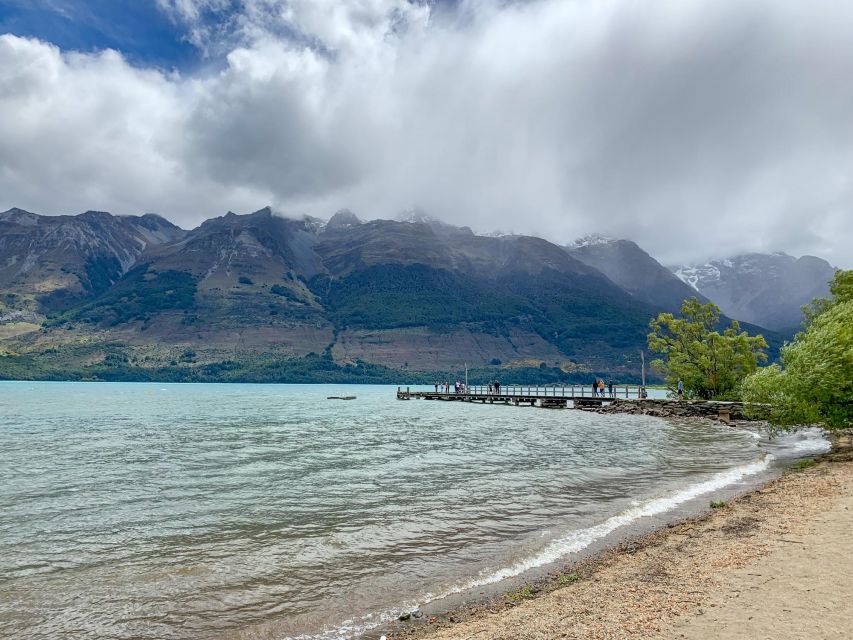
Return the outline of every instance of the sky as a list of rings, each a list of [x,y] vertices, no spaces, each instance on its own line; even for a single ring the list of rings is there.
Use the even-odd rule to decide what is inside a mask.
[[[345,207],[364,219],[391,218],[413,205],[450,224],[541,236],[561,244],[590,233],[633,239],[665,264],[696,263],[749,251],[781,251],[822,256],[837,266],[853,268],[853,5],[828,0],[223,0],[0,0],[0,211],[15,206],[45,215],[103,210],[119,214],[159,213],[187,229],[230,210],[243,214],[269,205],[282,215],[327,217]]]

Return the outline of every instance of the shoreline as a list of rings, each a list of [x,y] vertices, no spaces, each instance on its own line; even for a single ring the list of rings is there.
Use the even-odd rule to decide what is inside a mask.
[[[739,492],[731,490],[725,506],[691,515],[676,514],[670,522],[663,521],[612,539],[578,560],[553,564],[546,575],[501,583],[488,593],[452,603],[424,607],[422,617],[389,623],[362,637],[372,639],[384,636],[389,640],[444,640],[516,638],[657,638],[677,624],[688,629],[691,618],[704,615],[709,602],[719,595],[724,576],[774,554],[790,553],[789,547],[804,544],[788,538],[803,534],[811,523],[830,511],[837,502],[853,494],[853,429],[831,435],[833,451],[816,457],[816,464],[803,470],[791,469]],[[845,550],[848,557],[853,549],[853,540]]]

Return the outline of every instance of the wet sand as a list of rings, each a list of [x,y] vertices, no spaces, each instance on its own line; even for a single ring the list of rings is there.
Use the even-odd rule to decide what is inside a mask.
[[[672,525],[617,547],[578,565],[570,566],[546,580],[494,600],[418,622],[397,624],[386,633],[388,638],[421,638],[429,640],[491,640],[573,638],[596,639],[647,638],[658,640],[729,638],[853,638],[853,473],[851,438],[848,434],[836,442],[836,449],[811,468],[790,472],[760,488],[735,499],[705,515]]]

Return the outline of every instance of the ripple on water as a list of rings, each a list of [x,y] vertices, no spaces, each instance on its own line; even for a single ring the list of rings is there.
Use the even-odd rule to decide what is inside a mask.
[[[733,481],[766,465],[768,456],[802,455],[825,446],[816,432],[769,444],[750,433],[706,424],[672,423],[646,417],[427,402],[395,402],[392,387],[338,387],[286,385],[0,384],[0,635],[23,638],[163,638],[294,637],[326,631],[334,638],[371,626],[427,599],[498,579],[560,556],[625,523],[668,508],[698,491]],[[325,396],[353,394],[357,402],[325,402]]]

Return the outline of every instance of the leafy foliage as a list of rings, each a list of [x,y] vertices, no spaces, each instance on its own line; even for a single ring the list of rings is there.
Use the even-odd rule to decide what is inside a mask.
[[[116,257],[112,256],[94,256],[88,258],[85,263],[85,274],[84,285],[89,292],[97,294],[106,290],[116,281],[121,277],[121,265]]]
[[[853,271],[838,271],[830,288],[832,298],[816,301],[806,309],[806,328],[781,349],[781,365],[775,364],[757,371],[746,379],[743,386],[744,399],[750,402],[770,405],[769,422],[784,427],[800,424],[822,424],[833,429],[853,425]]]
[[[296,295],[288,288],[278,284],[275,284],[270,287],[270,292],[275,295],[282,297],[288,300],[292,301],[301,302],[300,298]]]
[[[471,282],[458,274],[421,265],[380,265],[357,271],[343,279],[330,279],[324,276],[313,279],[310,287],[322,300],[336,324],[344,326],[377,329],[422,326],[439,329],[461,322],[486,322],[519,315],[531,311],[518,296],[511,295],[500,296],[479,282]]]
[[[0,379],[33,380],[74,380],[196,382],[305,383],[353,383],[415,385],[464,379],[464,370],[428,371],[401,370],[360,361],[344,364],[333,361],[330,354],[309,354],[304,357],[284,357],[261,353],[236,353],[228,359],[211,361],[192,349],[180,348],[164,353],[152,364],[130,345],[119,342],[80,342],[52,346],[28,353],[0,355]],[[587,384],[592,377],[606,377],[603,373],[580,371],[565,372],[557,367],[485,367],[469,369],[469,384],[485,384],[496,379],[505,384]],[[635,375],[618,378],[620,384],[639,381]]]
[[[403,372],[378,365],[362,362],[340,365],[327,358],[313,354],[300,358],[264,358],[221,361],[197,365],[189,352],[185,352],[168,366],[146,367],[132,364],[121,347],[112,345],[107,347],[104,359],[96,364],[81,366],[78,358],[73,358],[77,364],[70,364],[65,358],[78,354],[57,354],[56,358],[27,355],[0,356],[0,379],[33,380],[57,380],[193,382],[296,383],[402,384],[426,384],[434,379],[436,375]]]
[[[439,332],[465,323],[477,331],[508,336],[516,326],[533,331],[568,355],[580,359],[615,361],[642,344],[645,338],[644,325],[651,309],[642,304],[616,297],[604,291],[600,280],[589,281],[546,270],[534,276],[515,273],[490,279],[419,265],[378,265],[356,271],[344,278],[336,279],[320,276],[310,281],[310,288],[327,310],[329,316],[338,328],[388,329],[410,327],[426,327]]]
[[[143,320],[160,311],[167,309],[191,309],[195,304],[196,284],[195,279],[190,273],[170,270],[160,272],[148,270],[148,265],[143,265],[130,271],[114,286],[102,295],[56,319],[55,323],[72,320],[112,326],[135,320]]]
[[[666,358],[655,360],[652,364],[653,368],[664,376],[668,384],[674,388],[680,378],[683,382],[687,396],[708,399],[720,399],[737,397],[743,378],[755,371],[759,361],[767,360],[763,349],[768,346],[762,335],[752,336],[741,330],[738,322],[734,321],[721,333],[715,330],[719,325],[720,309],[712,303],[701,304],[695,297],[684,301],[681,307],[681,318],[676,318],[672,313],[662,313],[650,323],[653,332],[648,335],[648,345],[651,352],[663,354]]]

